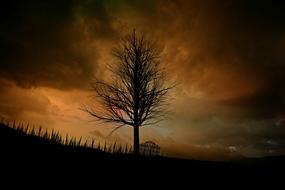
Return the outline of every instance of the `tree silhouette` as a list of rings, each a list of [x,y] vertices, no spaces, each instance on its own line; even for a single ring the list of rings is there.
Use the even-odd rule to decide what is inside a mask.
[[[133,127],[134,133],[133,141],[134,152],[135,156],[139,154],[139,128],[148,125],[152,125],[160,121],[165,115],[165,106],[167,102],[167,92],[173,87],[171,86],[166,87],[164,71],[160,65],[160,57],[161,53],[154,42],[146,39],[143,35],[137,36],[135,30],[133,33],[125,37],[117,48],[113,50],[113,54],[117,61],[116,64],[109,65],[109,69],[112,74],[112,82],[106,82],[97,80],[91,85],[101,106],[95,110],[95,106],[84,106],[83,110],[99,120],[118,124],[118,125],[112,132],[126,125]]]

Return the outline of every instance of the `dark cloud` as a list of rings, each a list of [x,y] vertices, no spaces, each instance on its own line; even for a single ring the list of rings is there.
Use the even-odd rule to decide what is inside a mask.
[[[111,20],[106,12],[102,1],[27,1],[2,5],[1,18],[0,46],[1,50],[0,57],[1,67],[0,71],[1,77],[12,80],[22,87],[41,86],[48,86],[65,89],[72,88],[82,88],[88,86],[88,82],[96,69],[98,53],[97,48],[92,42],[101,40],[112,35]]]
[[[284,2],[280,1],[240,1],[239,3],[235,3],[233,7],[235,10],[231,9],[227,19],[230,23],[229,28],[222,32],[229,43],[230,48],[232,48],[235,55],[240,57],[243,61],[241,63],[244,70],[248,69],[252,74],[264,81],[265,85],[263,89],[247,96],[242,96],[230,101],[235,105],[244,106],[248,111],[251,110],[253,115],[260,117],[275,117],[285,111],[284,108],[284,102],[285,98],[284,93],[285,88],[284,87],[285,78],[283,72],[285,71],[284,56],[284,45],[285,23],[284,21],[285,15],[284,11],[282,11],[285,6]],[[232,64],[230,60],[228,60],[228,64]]]
[[[188,87],[195,85],[209,97],[217,97],[217,99],[222,100],[229,106],[243,108],[247,112],[250,117],[267,117],[271,118],[279,115],[284,112],[285,89],[284,85],[285,79],[283,72],[285,71],[284,57],[285,29],[285,3],[282,1],[233,1],[170,1],[168,8],[162,8],[167,5],[162,3],[158,9],[163,9],[164,16],[168,14],[167,25],[172,29],[166,29],[163,34],[172,36],[164,41],[175,38],[178,43],[169,44],[173,46],[169,56],[169,61],[184,55],[178,51],[180,46],[184,52],[185,59],[177,58],[181,62],[176,66],[181,78],[188,83]]]

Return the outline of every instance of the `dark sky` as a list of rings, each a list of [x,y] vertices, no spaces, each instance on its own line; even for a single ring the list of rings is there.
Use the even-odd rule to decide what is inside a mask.
[[[105,139],[111,128],[97,127],[95,123],[90,123],[88,117],[78,109],[90,96],[89,84],[92,77],[106,78],[106,64],[112,62],[110,51],[118,43],[120,38],[135,28],[139,32],[143,32],[158,43],[162,50],[162,63],[166,65],[170,76],[170,80],[176,80],[179,84],[173,93],[173,100],[170,106],[173,114],[158,126],[142,129],[142,140],[151,139],[160,144],[167,153],[184,157],[211,159],[230,158],[240,156],[258,156],[284,154],[285,150],[285,29],[285,2],[274,0],[203,0],[156,0],[123,0],[119,1],[105,0],[92,0],[28,1],[15,1],[1,5],[0,16],[1,25],[0,36],[0,116],[10,120],[30,122],[72,134]],[[118,140],[123,143],[131,143],[131,133],[130,129],[123,129],[107,140]]]

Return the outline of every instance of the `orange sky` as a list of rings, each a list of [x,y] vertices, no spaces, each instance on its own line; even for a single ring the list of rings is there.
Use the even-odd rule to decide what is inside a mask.
[[[205,159],[219,159],[238,158],[242,156],[256,156],[284,154],[285,125],[279,122],[284,116],[285,94],[283,73],[285,69],[284,60],[285,30],[283,22],[285,15],[279,4],[263,1],[254,1],[250,3],[246,1],[197,1],[193,0],[163,1],[127,1],[82,1],[42,2],[23,2],[5,7],[10,12],[1,16],[2,22],[0,35],[2,54],[1,52],[0,103],[0,116],[11,121],[27,122],[72,135],[98,139],[98,141],[117,142],[132,145],[132,128],[122,128],[109,137],[108,135],[114,126],[105,126],[91,121],[90,117],[79,109],[83,104],[89,102],[91,93],[89,85],[93,76],[104,79],[109,76],[106,70],[106,63],[112,63],[111,49],[119,42],[120,38],[135,28],[157,42],[162,51],[162,63],[167,69],[169,81],[177,81],[178,85],[171,95],[170,109],[172,114],[159,125],[141,129],[141,141],[152,140],[161,145],[163,151],[167,154],[181,157]]]

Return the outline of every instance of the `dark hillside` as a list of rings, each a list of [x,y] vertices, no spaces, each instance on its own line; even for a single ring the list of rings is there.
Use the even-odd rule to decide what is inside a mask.
[[[239,177],[251,179],[252,178],[266,178],[276,176],[283,172],[285,168],[285,156],[251,159],[245,159],[233,162],[220,162],[206,161],[188,160],[164,157],[160,156],[155,157],[145,156],[136,157],[132,154],[120,153],[109,153],[99,149],[82,146],[72,145],[65,145],[60,143],[55,140],[44,138],[40,136],[28,134],[21,130],[10,127],[2,123],[0,126],[0,141],[1,161],[0,165],[8,167],[20,167],[36,168],[39,166],[44,167],[47,169],[61,167],[72,169],[76,168],[87,169],[90,171],[105,172],[116,171],[127,172],[129,175],[133,172],[139,172],[142,176],[146,171],[148,176],[161,176],[170,177],[175,174],[180,176],[183,172],[183,178],[188,178],[189,176],[200,177],[212,177],[216,178],[225,177]]]

